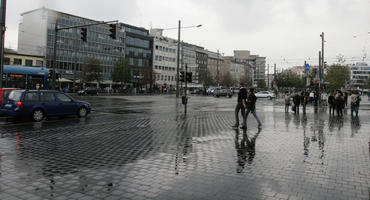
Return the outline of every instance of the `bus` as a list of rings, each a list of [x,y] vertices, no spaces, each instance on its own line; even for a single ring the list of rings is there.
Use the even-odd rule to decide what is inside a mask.
[[[3,87],[6,88],[13,88],[32,89],[36,89],[36,84],[39,84],[41,90],[42,89],[51,89],[52,77],[52,69],[43,68],[39,67],[31,67],[12,65],[4,65],[3,72]],[[59,78],[59,74],[57,74],[58,79]]]

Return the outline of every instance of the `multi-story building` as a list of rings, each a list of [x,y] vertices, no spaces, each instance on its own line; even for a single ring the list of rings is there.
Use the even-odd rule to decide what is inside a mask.
[[[207,59],[208,57],[207,66],[207,70],[210,74],[217,85],[221,80],[221,77],[223,77],[225,73],[224,70],[224,58],[219,53],[210,51],[207,51]]]
[[[150,34],[153,38],[153,78],[155,82],[155,88],[158,89],[160,88],[164,89],[164,88],[172,90],[176,87],[177,63],[177,40],[162,36],[162,29],[151,29]]]
[[[125,56],[125,32],[118,28],[116,40],[110,37],[110,26],[105,24],[89,26],[87,28],[87,42],[81,41],[81,28],[75,28],[62,30],[58,31],[56,46],[56,63],[53,62],[53,57],[55,30],[55,26],[62,27],[68,27],[73,26],[86,25],[99,22],[99,21],[89,19],[49,9],[45,8],[40,9],[32,10],[21,14],[22,20],[19,25],[18,48],[19,53],[24,54],[30,54],[45,57],[46,61],[46,67],[54,67],[60,70],[63,77],[75,80],[81,72],[82,66],[88,58],[93,57],[99,59],[102,67],[102,83],[109,83],[110,77],[113,70],[114,62],[121,56]]]
[[[248,67],[252,68],[248,71],[251,72],[252,70],[253,75],[252,79],[253,81],[253,85],[256,86],[259,80],[265,80],[266,64],[266,59],[265,57],[261,57],[258,55],[251,55],[249,50],[235,50],[234,53],[234,57],[236,62],[243,63],[245,63]]]
[[[237,81],[241,81],[245,82],[246,80],[245,73],[246,75],[246,69],[245,64],[240,63],[233,61],[231,63],[230,69],[230,73],[234,80]]]
[[[125,57],[129,60],[129,64],[132,70],[134,87],[151,88],[153,83],[153,79],[152,75],[153,71],[152,67],[153,65],[153,58],[152,54],[153,48],[153,38],[149,36],[149,30],[143,28],[130,25],[122,23],[117,24],[125,33]]]
[[[186,64],[188,67],[188,72],[192,72],[192,77],[193,83],[199,84],[203,83],[200,80],[201,76],[199,76],[204,70],[205,69],[207,64],[201,64],[201,69],[199,66],[198,62],[205,62],[206,58],[206,56],[198,56],[198,60],[197,57],[197,52],[203,52],[204,48],[199,46],[187,43],[182,43],[181,55],[182,61],[181,60],[182,66],[182,70],[186,70],[185,69]]]
[[[196,48],[196,62],[198,69],[198,83],[200,84],[204,84],[205,82],[207,70],[208,62],[208,55],[206,50],[198,48],[197,50]]]
[[[43,56],[33,55],[21,54],[11,50],[7,49],[5,49],[4,54],[4,65],[18,65],[27,66],[40,67],[44,67],[45,59]]]
[[[356,89],[363,88],[364,86],[365,80],[369,78],[370,74],[370,67],[367,63],[361,62],[360,62],[350,66],[350,87],[353,88],[358,88]]]

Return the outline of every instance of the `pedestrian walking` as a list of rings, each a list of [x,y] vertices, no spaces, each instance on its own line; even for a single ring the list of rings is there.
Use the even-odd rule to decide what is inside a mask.
[[[351,104],[351,117],[353,117],[353,112],[355,112],[356,116],[357,117],[358,117],[358,113],[360,104],[361,98],[357,93],[358,92],[352,91],[352,93],[350,97],[351,102],[350,106]]]
[[[296,92],[293,98],[294,106],[295,106],[294,111],[295,114],[299,114],[299,107],[300,103],[301,99],[300,101],[300,97],[298,93],[299,92]]]
[[[256,102],[257,98],[254,93],[254,89],[253,88],[249,88],[248,91],[247,104],[246,118],[247,118],[250,112],[251,112],[257,121],[258,123],[258,128],[261,128],[262,124],[256,113]]]
[[[242,127],[246,128],[246,119],[245,110],[246,106],[247,92],[246,88],[243,87],[243,83],[239,82],[238,85],[239,91],[237,100],[237,104],[235,108],[235,117],[236,121],[235,125],[233,125],[234,128],[238,128],[239,126],[239,112],[240,110],[243,118],[243,123]]]
[[[333,115],[334,117],[335,109],[335,99],[334,94],[335,93],[331,92],[329,97],[328,98],[329,111],[329,115]]]
[[[291,97],[290,96],[287,92],[285,98],[285,111],[286,113],[289,112],[290,100]]]
[[[337,113],[338,118],[340,116],[343,116],[344,99],[342,92],[339,90],[338,90],[336,95],[335,97],[335,101]]]
[[[302,91],[301,94],[301,105],[302,103],[303,114],[307,113],[306,112],[307,98],[306,93]]]
[[[347,107],[348,101],[348,93],[346,92],[344,92],[344,106]]]

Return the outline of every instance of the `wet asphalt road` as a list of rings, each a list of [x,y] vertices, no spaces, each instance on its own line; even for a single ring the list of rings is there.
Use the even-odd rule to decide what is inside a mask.
[[[369,139],[370,135],[369,110],[360,110],[360,118],[352,119],[347,111],[344,118],[330,117],[325,108],[315,111],[312,106],[308,106],[306,115],[300,114],[285,113],[281,101],[258,99],[257,112],[263,123],[262,129],[258,130],[256,121],[250,114],[247,131],[233,129],[235,99],[195,96],[191,97],[187,116],[183,112],[183,106],[172,96],[135,96],[125,97],[115,96],[113,97],[78,97],[91,103],[94,111],[86,118],[79,119],[75,117],[53,118],[37,123],[32,122],[28,119],[19,120],[0,118],[0,199],[173,199],[369,199],[370,189]]]

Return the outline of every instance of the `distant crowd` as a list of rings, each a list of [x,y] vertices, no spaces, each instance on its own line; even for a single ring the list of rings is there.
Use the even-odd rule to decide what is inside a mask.
[[[329,112],[330,116],[334,116],[336,111],[338,117],[343,117],[343,109],[348,106],[348,99],[350,99],[351,116],[354,117],[358,117],[359,110],[361,98],[357,91],[349,91],[343,92],[340,90],[335,90],[328,93],[323,94],[327,97],[322,98],[323,95],[319,95],[319,93],[315,90],[310,92],[306,91],[298,92],[297,91],[290,94],[287,91],[285,94],[285,112],[289,112],[289,107],[292,101],[292,110],[295,114],[299,114],[299,109],[301,105],[304,113],[306,113],[306,105],[309,103],[313,103],[314,106],[318,106],[318,103],[325,104],[329,105]]]

